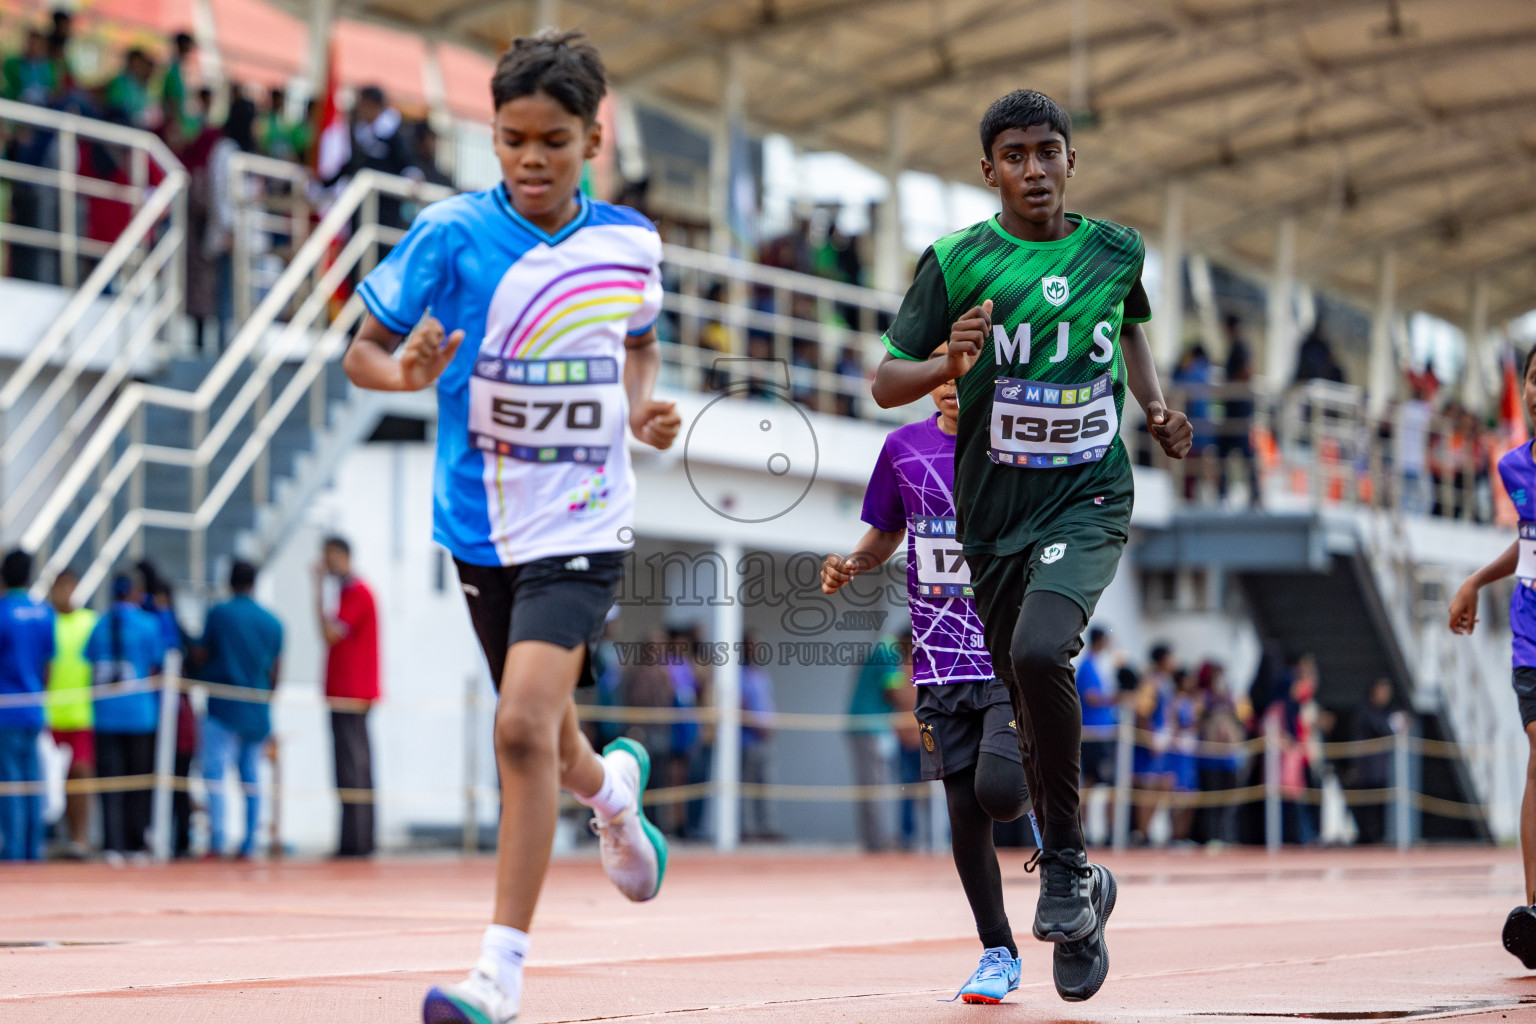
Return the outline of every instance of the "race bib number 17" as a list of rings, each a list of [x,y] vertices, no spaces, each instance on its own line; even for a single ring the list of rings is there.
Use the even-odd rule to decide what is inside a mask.
[[[624,396],[616,359],[609,357],[560,360],[522,360],[483,358],[477,361],[470,382],[469,432],[471,445],[481,451],[530,462],[570,462],[603,464],[607,459],[616,424],[622,422]]]
[[[993,462],[1029,468],[1057,468],[1097,461],[1105,456],[1116,437],[1119,424],[1110,374],[1105,374],[1083,385],[1070,386],[1004,377],[996,379],[990,427],[990,457]]]
[[[963,556],[961,540],[957,533],[955,517],[933,517],[911,516],[908,523],[908,534],[911,540],[910,556],[913,562],[917,596],[929,598],[974,598],[969,567]]]

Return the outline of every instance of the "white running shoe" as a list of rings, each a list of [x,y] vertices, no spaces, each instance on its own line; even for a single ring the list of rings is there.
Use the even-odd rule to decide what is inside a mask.
[[[466,980],[458,984],[431,988],[423,1002],[423,1024],[512,1024],[518,1016],[519,1006],[495,979],[497,969],[495,963],[483,956]]]
[[[600,838],[600,854],[604,871],[623,895],[636,902],[650,900],[659,892],[666,869],[668,846],[660,831],[646,818],[642,806],[643,792],[648,781],[650,766],[649,756],[644,746],[633,739],[622,737],[613,741],[605,748],[603,758],[609,770],[621,773],[632,786],[634,802],[612,819],[604,821],[598,816],[591,818],[591,828]]]

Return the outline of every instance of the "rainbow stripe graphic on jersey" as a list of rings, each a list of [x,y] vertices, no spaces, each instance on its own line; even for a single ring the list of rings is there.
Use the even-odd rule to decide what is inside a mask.
[[[643,304],[649,268],[622,264],[600,264],[575,268],[551,279],[527,302],[498,348],[501,355],[520,359],[537,358],[563,337],[583,327],[627,319]],[[529,312],[552,291],[557,292],[535,314]],[[596,276],[601,280],[584,280]]]

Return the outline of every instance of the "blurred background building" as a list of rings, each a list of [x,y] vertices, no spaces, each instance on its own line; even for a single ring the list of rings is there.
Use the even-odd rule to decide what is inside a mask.
[[[362,310],[350,290],[427,201],[497,183],[487,83],[495,54],[515,36],[546,25],[583,28],[604,52],[614,85],[587,191],[644,210],[668,241],[661,392],[683,408],[687,441],[671,452],[635,451],[640,486],[634,555],[595,705],[714,708],[719,722],[653,731],[673,756],[668,785],[697,787],[673,827],[730,847],[738,841],[737,766],[718,755],[744,707],[737,643],[754,635],[781,722],[767,735],[772,832],[803,842],[854,842],[860,817],[831,789],[861,779],[836,732],[843,712],[873,644],[902,625],[902,574],[858,602],[820,596],[815,564],[856,540],[862,490],[885,432],[931,411],[924,404],[883,412],[867,397],[880,339],[920,251],[937,236],[996,212],[979,181],[976,121],[991,99],[1023,85],[1055,95],[1073,115],[1078,162],[1069,208],[1136,226],[1147,236],[1151,334],[1169,396],[1195,420],[1197,457],[1169,465],[1130,414],[1125,437],[1138,461],[1133,543],[1095,619],[1121,654],[1099,666],[1148,755],[1136,786],[1173,795],[1154,839],[1259,839],[1262,815],[1252,799],[1236,819],[1181,821],[1176,794],[1254,782],[1262,757],[1224,761],[1198,745],[1262,736],[1267,716],[1297,744],[1380,737],[1377,680],[1411,736],[1411,806],[1388,827],[1403,838],[1510,839],[1516,826],[1523,742],[1507,686],[1507,589],[1490,588],[1477,638],[1450,638],[1443,612],[1454,584],[1508,545],[1514,517],[1493,463],[1527,433],[1515,371],[1536,330],[1536,189],[1528,172],[1536,136],[1536,10],[1500,0],[1006,0],[609,3],[568,0],[104,0],[54,7],[19,0],[5,7],[0,306],[0,540],[38,553],[40,594],[67,567],[80,574],[76,600],[101,605],[117,565],[149,559],[171,586],[180,620],[199,624],[237,557],[263,566],[256,593],[286,628],[264,822],[287,848],[320,853],[337,841],[321,639],[309,579],[323,536],[343,535],[378,604],[383,696],[371,718],[379,845],[450,843],[495,821],[489,689],[446,552],[430,543],[433,399],[360,393],[345,383],[338,357]],[[1343,793],[1382,789],[1381,764],[1317,753],[1306,764],[1325,836],[1353,839]],[[675,654],[658,676],[639,641],[664,637]],[[762,679],[752,678],[744,710],[761,712]],[[1159,745],[1193,760],[1166,771]]]

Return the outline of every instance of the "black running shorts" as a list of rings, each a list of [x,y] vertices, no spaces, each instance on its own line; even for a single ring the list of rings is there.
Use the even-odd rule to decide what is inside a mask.
[[[1513,687],[1517,696],[1523,726],[1527,726],[1536,721],[1536,668],[1520,666],[1513,669]]]
[[[981,752],[996,754],[1018,764],[1022,764],[1013,712],[1007,687],[997,679],[917,686],[915,713],[921,728],[921,777],[924,782],[942,779],[975,764]]]
[[[622,577],[625,552],[612,551],[545,558],[514,566],[480,566],[454,559],[474,629],[498,690],[510,645],[527,640],[543,641],[568,649],[586,645],[588,651],[579,685],[593,685],[596,681],[591,668],[590,648],[602,637],[607,615],[614,603]]]

